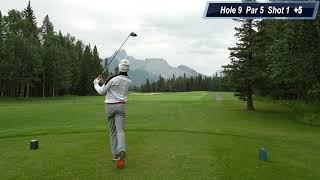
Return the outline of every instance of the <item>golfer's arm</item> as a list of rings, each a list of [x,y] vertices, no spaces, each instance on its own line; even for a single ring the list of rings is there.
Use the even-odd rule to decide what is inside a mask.
[[[113,87],[114,81],[112,78],[105,86],[106,91],[108,91],[111,87],[112,85]]]
[[[107,90],[106,85],[99,86],[99,84],[94,84],[94,87],[97,92],[101,95],[105,95],[107,92]]]

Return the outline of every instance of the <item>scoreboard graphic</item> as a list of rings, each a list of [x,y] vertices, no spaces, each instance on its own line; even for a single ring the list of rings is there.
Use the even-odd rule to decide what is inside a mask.
[[[319,1],[283,1],[279,2],[280,1],[276,2],[207,2],[204,14],[204,18],[210,19],[210,18],[214,19],[235,18],[262,19],[315,19],[318,9],[319,5]]]

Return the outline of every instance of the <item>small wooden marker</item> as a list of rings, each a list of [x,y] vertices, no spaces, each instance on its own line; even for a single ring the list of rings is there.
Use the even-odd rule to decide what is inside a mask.
[[[39,140],[31,140],[30,143],[30,150],[34,150],[38,149],[39,146],[38,141]]]
[[[263,161],[267,161],[268,159],[267,151],[263,148],[262,147],[259,151],[259,160]]]

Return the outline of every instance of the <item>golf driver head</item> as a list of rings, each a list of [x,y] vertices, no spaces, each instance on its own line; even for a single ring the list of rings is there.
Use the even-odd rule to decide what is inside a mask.
[[[131,32],[124,42],[117,51],[115,55],[114,54],[112,58],[109,62],[108,65],[111,64],[111,63],[114,58],[118,53],[122,47],[126,42],[130,36],[135,37],[137,36],[137,34],[133,32]],[[103,74],[107,69],[106,67],[101,74]]]
[[[131,31],[130,36],[136,37],[138,35],[136,33],[132,32]]]

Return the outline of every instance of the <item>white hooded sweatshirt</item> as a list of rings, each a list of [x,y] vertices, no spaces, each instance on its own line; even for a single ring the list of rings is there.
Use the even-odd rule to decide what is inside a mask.
[[[128,89],[131,82],[131,81],[127,76],[123,75],[118,75],[110,80],[106,85],[104,84],[101,86],[99,86],[98,81],[95,80],[94,83],[94,87],[96,90],[100,95],[106,95],[106,98],[104,102],[108,104],[112,104],[116,103],[123,102],[125,103],[127,100]]]

